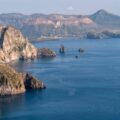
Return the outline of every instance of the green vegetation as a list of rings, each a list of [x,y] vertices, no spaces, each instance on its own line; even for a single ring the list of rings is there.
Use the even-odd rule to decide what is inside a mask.
[[[26,46],[26,43],[23,43],[18,46],[17,45],[14,47],[13,47],[12,51],[16,51],[15,52],[19,51],[19,52],[23,51]]]
[[[19,74],[16,72],[14,72],[16,71],[7,65],[5,64],[0,64],[0,86],[4,86],[2,85],[7,86],[8,86],[12,88],[19,89],[22,87],[23,87],[23,81]]]

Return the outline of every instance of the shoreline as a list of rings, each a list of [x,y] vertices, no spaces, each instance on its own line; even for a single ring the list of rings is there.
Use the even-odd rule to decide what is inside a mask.
[[[60,38],[55,39],[53,38],[54,39],[50,38],[49,40],[49,38],[42,40],[30,40],[28,41],[32,43],[43,42],[50,41],[54,41],[67,40],[71,39],[84,40],[105,40],[116,39],[120,39],[120,37],[114,38],[115,37],[107,38],[102,38],[98,39],[92,38],[86,38],[82,37],[84,38],[76,37],[62,37]]]

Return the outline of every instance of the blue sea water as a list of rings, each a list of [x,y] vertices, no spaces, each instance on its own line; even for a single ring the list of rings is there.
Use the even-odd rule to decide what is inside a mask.
[[[42,91],[38,90],[34,90],[28,91],[25,94],[0,98],[0,120],[61,120],[120,120],[120,39],[91,40],[87,40],[69,39],[71,40],[50,41],[35,43],[36,47],[48,47],[56,51],[58,57],[51,59],[46,59],[46,58],[38,60],[30,61],[24,61],[16,62],[12,64],[17,70],[30,73],[34,75],[40,79],[43,80],[47,87],[47,89]],[[66,54],[59,54],[59,48],[62,43],[66,49]],[[80,48],[85,48],[85,53],[79,53],[78,50]],[[76,55],[78,55],[78,59],[75,58]]]

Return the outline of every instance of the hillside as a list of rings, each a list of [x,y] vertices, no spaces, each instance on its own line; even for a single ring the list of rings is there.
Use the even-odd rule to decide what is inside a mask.
[[[108,27],[109,28],[120,29],[120,16],[116,15],[115,15],[104,10],[99,10],[99,11],[89,17],[94,21],[94,22],[102,26],[103,27],[107,28]]]
[[[50,39],[55,39],[63,37],[73,37],[86,38],[86,37],[89,32],[94,33],[101,33],[105,31],[107,31],[114,34],[119,34],[120,32],[120,16],[112,14],[104,10],[100,10],[95,13],[91,15],[70,15],[54,14],[46,15],[42,14],[38,14],[26,15],[16,13],[4,14],[0,14],[0,24],[8,25],[12,25],[21,30],[25,37],[26,37],[29,39],[34,41],[35,40],[47,39],[52,38]],[[110,38],[111,36],[111,35],[107,37]],[[120,35],[115,35],[118,36]]]

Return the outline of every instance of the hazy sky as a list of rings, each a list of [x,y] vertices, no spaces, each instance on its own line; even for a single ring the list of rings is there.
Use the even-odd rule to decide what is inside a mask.
[[[95,12],[100,9],[104,9],[116,14],[120,15],[120,0],[0,0],[0,13],[8,13],[17,12],[26,14],[37,13],[47,13],[45,14],[54,13],[73,14],[90,14]]]

